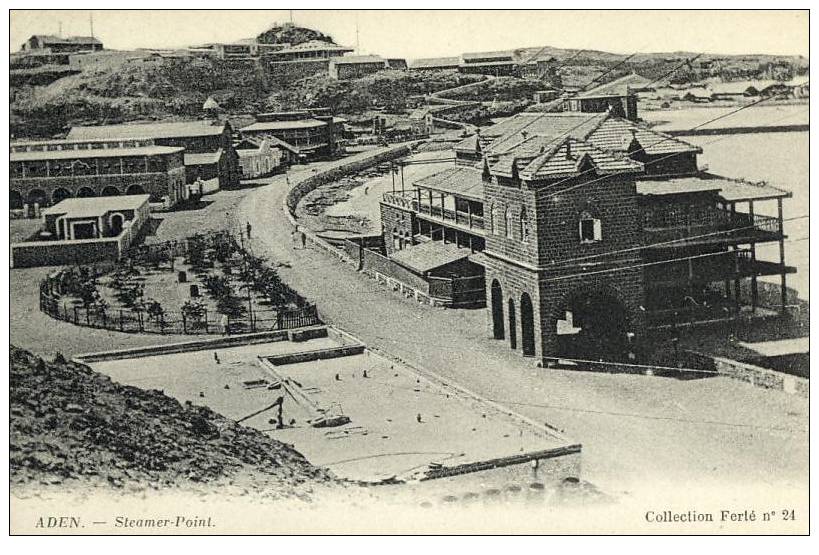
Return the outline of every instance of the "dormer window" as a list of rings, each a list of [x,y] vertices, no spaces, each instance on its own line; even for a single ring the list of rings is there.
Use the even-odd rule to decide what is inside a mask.
[[[580,214],[579,229],[580,239],[581,243],[592,243],[602,240],[602,230],[601,221],[588,211],[585,211]]]

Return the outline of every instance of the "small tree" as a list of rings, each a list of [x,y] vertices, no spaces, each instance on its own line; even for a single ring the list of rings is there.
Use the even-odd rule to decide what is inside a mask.
[[[181,310],[187,322],[187,326],[191,329],[197,329],[203,327],[205,314],[206,314],[206,309],[203,303],[199,301],[189,300],[184,303]]]
[[[217,310],[221,313],[232,319],[241,318],[245,313],[245,307],[241,299],[231,294],[221,297],[217,302]]]

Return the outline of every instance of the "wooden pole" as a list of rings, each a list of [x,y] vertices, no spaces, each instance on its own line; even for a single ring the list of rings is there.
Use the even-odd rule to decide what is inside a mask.
[[[783,217],[783,209],[782,198],[777,198],[778,208],[779,240],[780,268],[781,272],[781,314],[786,315],[787,299],[786,265],[785,264],[784,236]]]

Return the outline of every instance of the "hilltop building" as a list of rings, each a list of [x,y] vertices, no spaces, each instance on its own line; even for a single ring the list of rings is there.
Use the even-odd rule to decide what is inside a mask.
[[[51,35],[32,35],[26,42],[21,45],[21,50],[25,52],[30,52],[34,51],[43,52],[49,52],[54,54],[63,53],[74,53],[84,51],[97,51],[103,49],[103,43],[94,37],[84,37],[80,36],[62,37]]]
[[[385,69],[389,69],[389,61],[379,56],[366,55],[368,56],[350,56],[336,57],[329,62],[329,73],[330,77],[341,80],[351,79],[360,77],[374,73]]]
[[[792,194],[776,188],[712,175],[697,168],[701,148],[659,133],[608,110],[602,112],[522,113],[462,141],[455,146],[456,161],[452,167],[414,183],[406,192],[385,193],[381,204],[383,249],[396,268],[397,281],[408,275],[401,260],[414,258],[414,248],[428,264],[444,265],[464,258],[472,264],[446,270],[452,283],[475,276],[476,267],[482,272],[489,334],[525,356],[537,357],[547,364],[558,358],[640,361],[640,345],[648,330],[771,312],[758,306],[758,276],[781,276],[781,311],[786,307],[786,275],[796,270],[785,265],[782,201]],[[757,244],[779,243],[780,260],[772,262],[757,259]],[[426,283],[432,297],[434,274],[413,274],[413,284]],[[778,217],[764,216],[764,202],[774,202]]]
[[[183,160],[184,149],[176,146],[160,146],[150,139],[128,140],[100,139],[96,140],[74,140],[19,142],[10,144],[10,210],[21,210],[26,208],[30,216],[39,216],[39,209],[73,197],[92,197],[148,194],[153,202],[162,202],[171,207],[186,198],[185,171]]]
[[[67,139],[77,140],[130,139],[152,139],[156,145],[185,148],[186,183],[192,183],[198,180],[215,180],[218,188],[230,187],[238,185],[239,171],[238,157],[233,146],[233,131],[229,123],[215,122],[208,120],[195,121],[138,123],[91,126],[78,126],[71,128]]]

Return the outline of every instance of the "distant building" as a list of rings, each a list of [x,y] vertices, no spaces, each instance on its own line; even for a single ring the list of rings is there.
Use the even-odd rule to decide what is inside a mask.
[[[457,70],[461,62],[460,57],[456,56],[454,57],[426,58],[413,60],[409,65],[409,69],[414,70]]]
[[[42,211],[43,226],[35,239],[11,245],[11,267],[26,267],[67,264],[84,264],[108,260],[117,260],[139,236],[140,232],[150,216],[149,194],[138,195],[116,196],[97,198],[68,198]]]
[[[345,56],[332,59],[329,63],[329,73],[330,77],[341,80],[351,79],[360,77],[374,73],[389,68],[388,61],[380,56],[366,55],[368,56]]]
[[[283,166],[283,154],[280,148],[271,146],[271,140],[267,139],[263,139],[259,141],[253,141],[249,139],[245,139],[237,145],[236,151],[239,156],[239,160],[242,177],[246,179],[262,177],[273,173]]]
[[[28,207],[28,215],[37,216],[37,210],[72,197],[90,197],[149,194],[153,202],[162,202],[171,207],[186,198],[183,147],[156,145],[152,139],[119,140],[115,139],[95,140],[74,140],[19,142],[10,144],[10,209],[19,210]]]
[[[388,68],[394,70],[408,70],[408,65],[406,59],[400,58],[388,58],[387,61]]]
[[[419,108],[412,111],[409,116],[414,132],[418,135],[431,135],[434,131],[434,119],[433,110],[426,108]]]
[[[554,89],[545,89],[534,92],[533,99],[535,103],[546,103],[555,100],[560,97],[561,91]]]
[[[466,53],[462,55],[462,61],[459,65],[459,72],[464,73],[483,74],[487,75],[502,76],[515,75],[518,70],[518,63],[515,59],[514,51],[497,51],[493,52],[486,52]]]
[[[354,51],[353,48],[342,46],[334,43],[317,40],[312,40],[293,46],[287,46],[281,49],[271,51],[267,53],[269,60],[273,62],[296,61],[308,61],[321,59],[326,60],[333,58],[340,57]]]
[[[237,186],[239,177],[238,158],[233,147],[233,131],[229,123],[215,122],[207,120],[196,121],[136,123],[94,126],[78,126],[71,129],[67,138],[78,140],[103,139],[131,139],[144,138],[153,139],[157,145],[185,147],[187,182],[192,184],[197,178],[208,179],[218,178],[219,188]]]
[[[60,37],[52,35],[33,35],[21,46],[21,50],[26,51],[40,51],[47,50],[53,53],[68,53],[84,51],[95,51],[103,49],[103,43],[94,37],[84,37],[80,36],[66,37]]]
[[[304,162],[325,158],[333,155],[337,150],[337,141],[341,133],[341,127],[343,120],[334,117],[325,110],[301,110],[301,111],[261,113],[256,115],[257,122],[245,127],[240,130],[242,136],[254,139],[275,138],[274,145],[279,146],[291,152],[296,160]]]
[[[633,121],[637,121],[637,92],[649,90],[652,81],[636,74],[630,74],[576,95],[564,101],[564,111],[593,113],[610,112],[617,116],[626,118]]]

